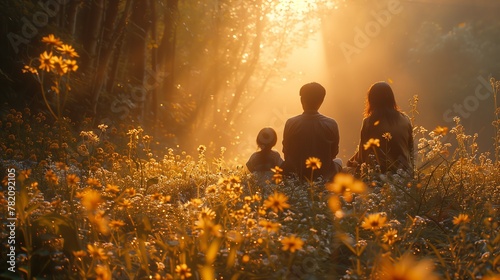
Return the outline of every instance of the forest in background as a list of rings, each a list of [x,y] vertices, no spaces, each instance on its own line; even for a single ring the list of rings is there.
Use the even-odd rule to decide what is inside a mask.
[[[39,111],[46,111],[37,82],[28,75],[21,73],[22,67],[38,56],[44,48],[40,38],[52,33],[74,47],[80,55],[78,62],[79,68],[72,76],[72,88],[62,114],[79,123],[88,117],[95,123],[142,125],[166,146],[184,145],[183,149],[194,150],[199,143],[227,146],[231,152],[248,154],[255,149],[254,136],[260,127],[274,125],[278,131],[288,117],[301,112],[289,109],[300,84],[317,79],[327,87],[329,95],[322,111],[339,121],[342,138],[342,157],[350,156],[356,144],[366,90],[371,83],[380,80],[392,81],[400,106],[405,110],[409,109],[407,101],[414,95],[420,95],[421,113],[418,120],[425,126],[452,125],[452,116],[459,116],[467,128],[482,135],[479,141],[488,143],[493,135],[493,129],[487,119],[493,112],[491,93],[484,84],[499,71],[500,29],[495,11],[499,4],[492,0],[472,1],[399,1],[395,0],[307,1],[256,1],[108,0],[62,0],[32,1],[25,0],[1,2],[2,47],[0,84],[3,92],[0,98],[2,111],[27,107]],[[324,55],[292,58],[295,50],[307,47],[309,40],[319,33]],[[317,60],[323,60],[321,77],[308,77],[298,69],[287,68],[291,58],[299,61],[298,65],[318,64]],[[474,100],[475,89],[481,85],[484,98]]]
[[[2,3],[2,37],[8,40],[3,40],[2,67],[2,106],[4,113],[9,107],[18,108],[28,107],[43,110],[45,106],[40,98],[40,93],[35,81],[27,75],[22,75],[20,69],[32,59],[37,57],[43,48],[40,39],[52,33],[74,47],[79,54],[79,69],[75,72],[73,86],[63,114],[78,123],[89,116],[94,122],[121,123],[141,125],[168,143],[175,144],[189,137],[195,131],[215,131],[225,139],[211,139],[229,142],[235,129],[234,125],[259,93],[264,93],[293,47],[299,45],[307,39],[311,24],[304,19],[319,17],[310,15],[323,9],[327,2],[321,3],[313,9],[305,8],[297,12],[276,1],[185,1],[173,0],[163,1],[105,0],[87,1],[75,0],[71,1],[12,1]]]

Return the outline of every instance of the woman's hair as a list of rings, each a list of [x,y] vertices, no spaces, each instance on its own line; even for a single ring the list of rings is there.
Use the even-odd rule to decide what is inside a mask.
[[[269,150],[276,145],[277,141],[277,135],[276,131],[272,128],[271,127],[267,127],[260,130],[257,136],[256,142],[260,149],[265,150]]]
[[[390,121],[399,115],[400,110],[396,103],[393,91],[389,84],[385,82],[377,82],[372,85],[368,91],[366,100],[365,105],[364,117],[368,117],[373,116],[379,118],[384,118]]]

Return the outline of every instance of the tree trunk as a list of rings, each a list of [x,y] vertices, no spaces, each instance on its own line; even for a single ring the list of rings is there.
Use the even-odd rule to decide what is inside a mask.
[[[84,29],[86,30],[83,37],[84,39],[84,48],[88,54],[89,60],[86,66],[86,70],[90,70],[94,68],[99,58],[98,47],[99,43],[103,44],[102,43],[101,32],[102,34],[102,25],[104,14],[104,0],[95,0],[91,1],[90,8],[87,15],[88,20],[85,26],[89,27]]]
[[[79,9],[82,2],[82,0],[75,0],[65,6],[66,10],[66,19],[65,21],[66,27],[68,31],[71,36],[76,37],[76,35],[77,17],[79,13]]]
[[[141,122],[144,122],[145,112],[144,107],[149,91],[144,86],[146,55],[146,48],[147,34],[150,27],[148,12],[148,1],[136,1],[132,10],[131,20],[131,26],[127,30],[127,46],[128,70],[129,68],[128,76],[131,82],[131,91],[132,100],[138,107],[138,113],[140,116]]]
[[[174,88],[175,59],[176,32],[178,13],[178,0],[167,0],[165,9],[164,10],[164,30],[158,53],[158,59],[167,75],[163,81],[163,85],[164,101],[167,102],[172,99]]]
[[[157,53],[157,14],[156,9],[155,0],[150,0],[149,3],[151,23],[151,40],[153,45],[150,49],[151,55],[151,63],[152,77],[147,77],[153,81],[152,85],[146,81],[147,84],[151,86],[150,92],[151,98],[148,100],[146,100],[145,109],[151,112],[150,117],[146,119],[147,122],[152,124],[152,129],[156,129],[157,125],[159,124],[158,111],[158,96],[159,92],[158,87],[159,79]]]
[[[123,34],[118,40],[116,47],[114,51],[113,56],[108,76],[108,81],[106,84],[106,91],[110,96],[114,96],[114,93],[117,77],[118,79],[120,59],[122,55],[123,38]]]
[[[112,55],[119,38],[121,38],[124,31],[127,25],[128,19],[129,19],[134,0],[127,0],[125,8],[118,22],[114,25],[113,29],[108,31],[110,36],[105,36],[105,38],[109,38],[103,46],[98,64],[96,68],[94,80],[91,92],[91,102],[92,112],[96,117],[97,113],[98,103],[101,93],[103,87],[107,78],[106,74],[109,66]]]

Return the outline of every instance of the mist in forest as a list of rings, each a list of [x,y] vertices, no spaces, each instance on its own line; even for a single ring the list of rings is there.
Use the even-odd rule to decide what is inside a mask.
[[[494,117],[493,95],[488,83],[491,77],[500,78],[500,65],[496,62],[500,57],[499,25],[494,11],[500,9],[500,4],[492,1],[353,1],[322,19],[322,30],[309,40],[306,47],[297,48],[289,58],[285,73],[293,73],[283,77],[276,85],[258,97],[258,101],[246,115],[236,143],[233,147],[241,163],[256,149],[255,138],[261,127],[268,126],[275,128],[278,134],[278,143],[275,148],[280,152],[284,124],[287,118],[302,113],[298,92],[303,84],[314,81],[322,84],[327,89],[327,96],[319,112],[338,120],[341,141],[339,156],[345,161],[353,154],[358,144],[366,93],[372,83],[383,80],[391,84],[398,104],[403,111],[410,114],[410,101],[418,94],[418,111],[415,124],[424,126],[429,132],[438,126],[454,127],[453,116],[459,116],[468,134],[478,133],[479,151],[491,151],[493,132],[492,122]],[[453,136],[448,134],[444,140],[453,142]]]

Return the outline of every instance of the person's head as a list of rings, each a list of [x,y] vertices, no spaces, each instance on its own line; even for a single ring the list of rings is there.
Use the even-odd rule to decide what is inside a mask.
[[[256,140],[257,144],[261,150],[269,150],[276,145],[277,141],[277,135],[276,131],[272,128],[271,127],[267,127],[262,129],[261,129],[258,134]]]
[[[320,84],[315,82],[311,82],[302,86],[299,93],[301,97],[302,106],[304,110],[318,110],[322,104],[324,100],[326,93],[326,89]]]
[[[371,116],[374,113],[379,113],[395,111],[400,111],[396,103],[393,91],[389,84],[385,82],[377,82],[372,85],[369,89],[367,94],[367,98],[365,106],[365,111],[364,113],[365,117]]]

